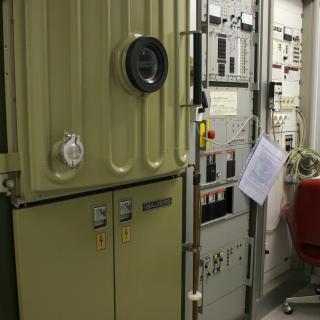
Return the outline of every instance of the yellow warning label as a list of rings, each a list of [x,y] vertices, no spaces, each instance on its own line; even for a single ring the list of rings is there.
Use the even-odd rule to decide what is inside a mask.
[[[107,249],[106,248],[106,233],[98,233],[96,236],[96,250],[98,251]]]
[[[131,226],[127,226],[122,228],[122,242],[125,243],[130,242],[131,240]]]

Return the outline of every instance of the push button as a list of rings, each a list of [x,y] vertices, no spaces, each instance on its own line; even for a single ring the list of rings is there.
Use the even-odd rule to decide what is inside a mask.
[[[209,130],[207,134],[208,139],[212,140],[215,139],[216,135],[216,132],[213,130]]]

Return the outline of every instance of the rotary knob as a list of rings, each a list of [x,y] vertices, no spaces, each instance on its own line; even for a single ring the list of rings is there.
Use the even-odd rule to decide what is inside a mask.
[[[80,136],[75,134],[66,133],[62,143],[61,144],[59,149],[59,153],[62,160],[69,168],[74,169],[78,166],[83,159],[84,157],[84,148],[82,142],[81,144]]]

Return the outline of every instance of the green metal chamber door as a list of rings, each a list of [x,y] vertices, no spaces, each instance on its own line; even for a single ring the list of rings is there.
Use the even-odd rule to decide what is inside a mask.
[[[182,240],[182,179],[176,179],[123,190],[116,192],[114,198],[115,213],[114,217],[115,233],[115,278],[116,310],[117,320],[177,320],[181,319],[181,304]]]
[[[28,208],[14,211],[14,229],[19,297],[20,319],[25,320],[102,320],[114,320],[113,275],[113,240],[112,193],[107,193]]]
[[[8,102],[15,98],[18,118],[18,149],[21,159],[20,202],[28,201],[105,186],[118,185],[163,176],[177,172],[185,167],[187,162],[189,110],[180,106],[189,103],[189,59],[188,36],[181,34],[188,29],[189,3],[184,0],[89,0],[28,0],[13,2],[15,87],[15,97],[6,97]],[[11,81],[12,74],[8,74],[7,81]]]

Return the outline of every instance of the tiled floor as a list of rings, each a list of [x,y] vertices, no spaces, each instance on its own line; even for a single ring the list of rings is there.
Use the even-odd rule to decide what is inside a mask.
[[[293,306],[294,310],[294,311],[291,315],[287,315],[283,313],[282,309],[282,305],[281,305],[266,316],[260,320],[320,320],[320,304],[316,305],[297,305]],[[315,295],[313,288],[309,287],[298,292],[295,296]]]

